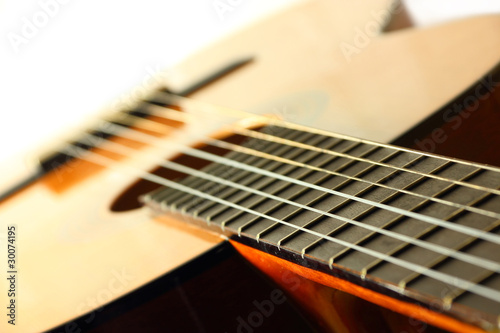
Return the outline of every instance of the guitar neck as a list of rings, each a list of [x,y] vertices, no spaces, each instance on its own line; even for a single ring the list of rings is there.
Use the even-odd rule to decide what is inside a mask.
[[[259,130],[237,129],[236,133],[245,138],[240,145],[223,140],[211,143],[228,150],[221,157],[199,149],[186,152],[200,161],[210,159],[212,163],[201,170],[185,165],[170,162],[163,167],[189,175],[177,183],[170,184],[144,196],[143,200],[159,214],[180,214],[192,222],[232,236],[254,247],[263,248],[279,256],[355,282],[397,298],[415,300],[426,306],[439,304],[440,310],[464,321],[485,326],[496,325],[496,314],[500,313],[500,294],[497,287],[500,282],[498,256],[500,252],[499,222],[500,212],[500,171],[496,168],[318,131],[288,124],[266,126]]]

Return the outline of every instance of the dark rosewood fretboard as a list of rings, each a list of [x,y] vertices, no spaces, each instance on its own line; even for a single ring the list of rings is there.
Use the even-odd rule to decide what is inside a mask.
[[[267,171],[266,174],[215,162],[199,171],[239,185],[235,187],[208,179],[191,175],[178,182],[183,185],[224,201],[215,201],[172,188],[161,188],[143,198],[145,202],[159,212],[180,212],[195,220],[209,222],[211,227],[223,227],[225,233],[239,234],[243,237],[296,254],[331,268],[332,274],[344,271],[358,276],[360,283],[369,283],[417,300],[424,305],[437,304],[445,311],[463,320],[483,326],[496,325],[500,311],[500,299],[495,300],[449,282],[346,246],[347,243],[462,280],[470,282],[478,286],[500,292],[500,276],[494,264],[500,265],[500,244],[416,218],[415,214],[487,232],[491,237],[500,237],[500,221],[497,217],[500,212],[500,172],[494,168],[442,158],[338,136],[276,126],[267,126],[260,130],[265,136],[246,140],[242,145],[249,150],[228,152],[224,158]],[[409,237],[417,241],[483,260],[478,264],[436,251],[346,221],[353,221]],[[359,198],[363,198],[363,202],[319,190],[317,186]],[[392,207],[414,214],[410,216],[383,207]],[[337,243],[319,236],[318,233],[342,241]],[[286,202],[258,194],[260,191],[282,199]],[[287,140],[303,144],[298,146],[289,145]],[[309,210],[289,202],[313,208]],[[300,183],[289,182],[288,178],[300,181]],[[286,141],[268,140],[273,137]],[[254,191],[243,190],[242,185]],[[271,178],[270,173],[281,176]],[[329,217],[318,211],[328,212]],[[251,150],[262,154],[250,154]],[[485,264],[492,263],[493,268]]]

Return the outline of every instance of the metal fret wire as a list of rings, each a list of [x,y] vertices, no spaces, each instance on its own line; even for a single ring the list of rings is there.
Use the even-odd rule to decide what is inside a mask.
[[[332,194],[363,203],[410,217],[432,224],[438,225],[448,229],[471,235],[495,243],[500,244],[500,236],[492,234],[473,228],[456,224],[443,220],[429,216],[416,213],[402,209],[364,199],[309,183],[257,168],[219,156],[209,153],[174,142],[169,141],[168,144],[176,146],[182,149],[182,153],[203,159],[218,163],[261,174],[267,176],[272,177],[328,193]],[[108,128],[101,130],[110,134],[120,135],[121,130],[126,129],[132,134],[127,137],[132,139],[139,136],[147,138],[142,140],[159,139],[150,135],[118,125],[110,123],[108,127],[116,127],[114,131]]]
[[[405,169],[388,164],[378,162],[353,156],[341,154],[334,151],[331,151],[304,144],[284,139],[271,135],[258,132],[253,130],[249,130],[241,127],[235,126],[234,132],[243,135],[259,139],[267,140],[280,143],[294,146],[298,148],[307,149],[341,157],[354,159],[359,161],[373,164],[419,175],[421,175],[438,180],[454,183],[454,184],[500,195],[500,190],[488,188],[483,186],[462,182],[431,174],[421,172],[410,169]]]
[[[275,223],[257,234],[256,239],[258,240],[262,234],[269,232],[279,226],[279,224]],[[238,228],[240,230],[246,228],[258,222],[259,217],[255,217]],[[303,210],[299,208],[280,219],[287,220],[300,213]],[[355,149],[362,144],[355,142],[340,151],[345,152]],[[336,171],[341,171],[357,161],[351,160],[336,168]],[[287,199],[291,200],[310,190],[308,188],[304,188]],[[264,211],[266,214],[284,206],[284,202],[280,202],[279,204]],[[324,194],[305,204],[309,206],[327,196],[329,194],[323,193]],[[233,220],[244,212],[238,212],[227,218],[225,222],[221,222],[225,225],[229,221]],[[313,172],[309,170],[303,172],[294,178],[303,179]],[[372,147],[363,153],[359,156],[365,156],[378,149],[378,147]],[[290,184],[283,184],[281,187],[273,189],[272,194],[279,192],[283,188],[290,186]],[[341,183],[335,186],[334,189],[339,188],[348,183],[352,182],[352,180],[348,179]],[[246,207],[251,208],[256,206],[263,202],[264,196],[261,199]],[[330,162],[337,157],[331,155],[330,158],[321,162],[320,165],[324,165]],[[357,173],[356,175],[360,175],[375,167],[371,164],[370,166]],[[310,161],[321,155],[316,152],[313,156],[302,162]],[[392,157],[400,152],[395,151],[382,159],[384,160]],[[292,232],[290,235],[284,236],[281,240],[277,242],[278,247],[280,246],[281,242],[284,238],[289,238],[296,232]],[[316,180],[315,184],[319,183],[329,176],[324,174],[320,179]],[[338,139],[334,139],[337,140],[333,146],[335,146],[342,142],[350,142]],[[345,223],[337,229],[349,227],[350,223]],[[331,139],[326,137],[319,137],[321,142]],[[242,197],[237,200],[232,202],[238,203],[242,201]],[[218,214],[213,212],[209,217],[212,218]],[[346,200],[337,206],[344,205],[349,201]],[[220,211],[224,211],[229,208],[223,209],[221,207]],[[318,142],[314,143],[308,142],[317,146]],[[329,209],[330,214],[335,209]],[[322,215],[313,220],[320,219]],[[257,188],[253,187],[256,189],[262,188],[262,185]],[[183,210],[189,210],[188,208],[184,207]],[[288,174],[293,168],[285,173]],[[298,133],[304,133],[306,132],[301,132],[295,131]],[[309,223],[303,226],[305,227],[311,223]],[[160,200],[159,198],[155,198],[155,200]],[[366,188],[363,192],[370,188]],[[168,205],[172,205],[171,201]],[[390,175],[385,176],[390,178]],[[303,250],[301,255],[304,255]],[[354,194],[357,195],[361,192]],[[328,147],[330,150],[332,147]],[[374,231],[372,234],[376,234]]]
[[[257,215],[263,218],[275,221],[287,226],[298,229],[336,243],[346,247],[351,247],[355,250],[386,261],[410,270],[415,271],[439,281],[443,282],[468,291],[497,302],[500,297],[500,291],[472,283],[466,280],[459,278],[437,271],[435,271],[423,266],[392,257],[376,251],[358,246],[342,240],[329,237],[317,232],[304,228],[295,225],[232,203],[197,190],[155,175],[136,168],[125,166],[122,164],[117,164],[115,160],[103,156],[97,153],[82,149],[72,143],[68,143],[67,149],[63,152],[79,159],[83,159],[95,164],[99,165],[138,177],[164,186],[171,187],[189,194],[216,201],[223,205],[227,205],[240,210],[244,210],[251,214]],[[400,291],[404,294],[404,289]]]
[[[272,118],[265,118],[269,120],[269,125],[280,126],[290,129],[323,135],[328,137],[347,140],[379,147],[394,149],[400,152],[416,153],[414,151],[404,148],[357,138],[351,137],[345,135],[308,128],[304,126],[290,123]],[[174,118],[179,121],[191,121],[196,118],[191,114],[179,112],[166,106],[160,106],[151,104],[147,101],[142,101],[142,103],[147,104],[147,109],[151,114],[168,119]],[[200,104],[210,107],[210,111],[214,111],[220,113],[229,114],[236,118],[249,117],[251,116],[256,117],[257,115],[242,111],[213,106],[203,102],[192,100],[182,97],[159,91],[158,93],[167,95],[174,98],[182,100],[189,103]],[[429,177],[444,181],[454,182],[454,180],[434,175],[430,175],[413,170],[404,168],[399,168],[389,164],[377,164],[377,162],[367,159],[361,159],[348,155],[341,155],[337,152],[333,151],[322,151],[320,152],[337,155],[350,159],[354,158],[361,161],[391,168],[402,171],[419,174]],[[232,124],[231,129],[236,132],[251,137],[278,142],[281,138],[253,130],[237,125]],[[499,172],[496,168],[471,162],[467,162],[451,158],[424,152],[418,152],[420,155],[464,165],[473,166],[492,171]],[[500,194],[500,190],[462,182],[455,184],[485,191],[494,191],[495,194]],[[296,146],[297,144],[304,145],[301,148],[312,150],[320,150],[313,146],[295,142],[289,140],[286,144]],[[204,114],[204,116],[212,116],[209,114]],[[367,181],[362,179],[359,181]]]
[[[411,273],[411,274],[401,279],[398,283],[401,287],[408,285],[410,283],[418,277],[418,274],[414,273]],[[463,242],[453,249],[451,250],[456,251],[460,251],[471,244],[472,242],[477,241],[477,239],[471,237]],[[434,267],[435,267],[448,258],[447,256],[441,256],[436,258],[435,258],[431,264],[426,266],[432,269]],[[498,227],[498,225],[500,224],[496,223],[491,226],[490,226],[486,229],[487,231],[491,231]],[[490,270],[490,275],[496,273],[494,272]]]
[[[259,190],[264,188],[276,181],[275,179],[269,177],[261,176],[262,178],[270,180],[259,186],[253,188]],[[227,218],[225,222],[224,220],[221,225],[224,226],[228,221],[232,220],[245,213],[241,212],[236,212],[236,213]],[[291,184],[284,184],[273,189],[270,193],[273,194],[277,193],[282,190]],[[253,202],[248,208],[254,207],[264,202],[266,197],[260,197],[259,199]],[[216,217],[221,214],[229,208],[226,207],[225,209],[221,209],[217,212],[214,213],[209,216],[212,219]],[[275,168],[268,171],[272,171],[278,168],[282,165],[275,161],[265,159],[266,161],[270,161],[270,163],[277,163]],[[257,217],[255,218],[249,221],[244,225],[240,227],[240,231],[248,225],[252,224]],[[248,193],[246,195],[236,201],[236,203],[244,201],[246,197],[250,197],[252,194]],[[281,146],[282,147],[286,147],[286,152],[292,151],[294,149],[293,147]],[[296,169],[289,166],[291,168],[283,174],[288,174]],[[308,172],[307,171],[296,177],[298,179],[302,179],[304,174]],[[315,156],[310,156],[307,160],[315,159],[318,155],[313,155]],[[293,156],[300,155],[301,151],[296,151]],[[269,211],[275,209],[273,207],[263,213],[268,213]],[[198,215],[206,215],[202,212],[199,212]],[[305,139],[308,139],[313,135],[311,134]],[[257,240],[259,240],[259,236],[257,234]],[[308,190],[304,188],[303,191]],[[339,144],[337,142],[335,145]]]
[[[244,147],[218,140],[213,145],[223,148],[230,149],[232,150],[249,154],[254,154],[264,158],[272,158],[286,163],[313,170],[326,173],[337,176],[342,177],[380,187],[392,190],[396,190],[399,192],[418,197],[443,204],[460,208],[476,213],[494,218],[500,218],[500,214],[488,211],[475,207],[471,207],[441,199],[424,195],[401,189],[397,189],[387,185],[362,179],[357,177],[344,175],[338,172],[328,170],[293,161],[266,153],[260,152],[250,148]],[[375,164],[372,164],[373,167]]]
[[[264,233],[265,234],[276,228],[279,224],[275,223],[261,231],[255,236],[258,241]],[[292,200],[296,198],[310,190],[309,188],[304,188],[296,193],[287,199]],[[291,218],[295,215],[299,214],[302,210],[300,208],[281,218],[284,220]],[[315,202],[320,200],[328,195],[324,192],[323,194],[311,201],[305,205],[311,205]],[[341,150],[344,151],[348,151],[357,148],[359,145],[359,143],[355,143]],[[249,221],[244,225],[239,228],[241,229],[246,228],[258,220],[258,217],[257,217]],[[300,175],[294,178],[298,179],[302,179],[307,176],[311,174],[311,170],[304,172]],[[277,193],[291,184],[286,184],[276,189],[271,192],[273,194]],[[272,207],[263,213],[268,213],[284,205],[282,201],[280,204],[275,207]],[[315,183],[317,184],[326,179],[329,175],[325,175],[318,179]],[[344,164],[337,168],[337,170],[341,170],[352,162],[351,161]],[[222,223],[226,224],[229,221],[235,218],[232,216]],[[320,164],[326,164],[331,162],[333,160],[329,159],[329,160],[324,161]],[[335,185],[334,189],[340,188],[346,181],[336,186]],[[282,246],[281,245],[281,240],[277,242],[278,247]],[[343,141],[339,139],[339,142],[336,142],[334,146]],[[316,155],[310,158],[313,159],[320,155]],[[250,208],[254,206],[254,204],[252,204]],[[337,157],[332,157],[333,159]]]
[[[403,217],[401,215],[389,221],[384,225],[380,229],[386,229],[399,221]],[[424,177],[421,177],[417,179],[404,186],[404,188],[410,188],[423,181]],[[377,233],[371,233],[356,242],[357,245],[359,245],[371,238],[377,235]],[[339,257],[344,255],[347,251],[347,249],[336,254],[329,259],[329,262],[333,263]],[[394,199],[394,197],[400,195],[400,192],[395,192],[382,200],[380,202],[384,203]],[[377,207],[370,207],[370,208],[362,212],[356,216],[351,219],[356,219],[362,216],[370,213],[370,212]],[[408,210],[413,211],[422,205],[426,201],[423,201],[411,209]],[[306,248],[308,248],[315,245],[316,242],[306,246],[302,251],[304,252]],[[336,229],[327,234],[331,236],[338,231]],[[418,158],[407,163],[407,165],[412,163],[416,160],[421,159],[420,155]],[[437,170],[441,168],[441,166],[434,169],[433,171]],[[433,228],[437,228],[439,226],[432,225]],[[385,177],[389,177],[393,174],[390,174]],[[392,172],[396,174],[396,171]]]
[[[439,226],[433,225],[433,226],[425,230],[414,238],[420,238],[425,236],[434,231]],[[446,187],[442,189],[434,195],[438,196],[449,191],[452,187],[457,185],[451,184]],[[363,272],[368,272],[368,270],[372,269],[381,263],[380,260],[379,262],[375,262],[363,268]],[[397,252],[401,251],[410,244],[402,244],[402,245],[393,249],[390,253],[391,255]],[[459,209],[447,216],[444,220],[449,220],[454,217],[461,213],[463,210]],[[492,194],[483,194],[485,195],[468,203],[471,205],[484,199],[485,196],[488,196]],[[420,208],[424,205],[428,203],[428,201],[423,201],[418,204],[410,210],[414,210]],[[470,177],[476,172],[474,171],[463,177],[462,176],[462,180],[466,179]],[[393,220],[398,220],[402,217],[400,215]],[[416,181],[419,181],[423,178],[420,178]]]
[[[260,160],[260,162],[252,162],[253,158],[254,160],[259,158],[256,156],[248,155],[252,160],[246,160],[245,163],[250,165],[250,163],[256,167],[260,168],[264,164],[270,164],[274,163],[277,165],[269,171],[273,171],[282,165],[274,161],[266,160]],[[264,179],[264,183],[259,186],[260,189],[266,186],[275,181],[274,179],[257,174],[251,173],[255,182]],[[293,147],[281,146],[277,152],[288,152],[293,149]],[[211,217],[214,217],[223,212],[226,208],[221,207],[211,214]],[[212,209],[212,205],[216,205],[216,202],[202,210],[198,210],[197,215],[204,214],[205,211]],[[237,199],[239,201],[243,200],[251,194],[244,191],[244,195]],[[294,139],[298,139],[304,135],[299,132],[296,132],[296,135],[293,136]],[[242,182],[243,184],[247,183],[248,185],[250,179],[246,179]],[[235,190],[228,194],[231,195],[237,192],[237,189],[233,188]],[[301,152],[296,152],[294,156],[298,155]],[[232,181],[238,183],[238,179],[236,179]],[[187,210],[188,210],[188,207],[183,207]],[[244,175],[242,172],[242,178]],[[187,197],[186,200],[190,200]],[[238,213],[234,214],[238,216]],[[176,205],[175,201],[173,204]],[[226,198],[227,196],[222,197]]]
[[[466,290],[463,290],[459,288],[455,288],[448,293],[442,298],[445,303],[446,304],[451,305],[452,302],[456,299],[463,294],[467,292]],[[489,271],[483,271],[482,274],[472,281],[473,282],[477,284],[480,284],[489,278],[496,273]]]
[[[350,225],[347,223],[336,228],[327,234],[330,236],[334,233],[340,232]],[[307,203],[307,205],[311,205],[327,197],[328,193],[323,193],[323,194]],[[294,231],[280,239],[278,243],[287,242],[289,238],[294,238],[294,234],[298,231]],[[345,200],[327,211],[331,213],[345,205],[349,200]],[[319,239],[307,245],[301,250],[302,255],[306,254],[307,249],[315,245],[315,244],[321,240]],[[323,216],[319,216],[304,225],[305,228],[313,225],[319,221]],[[337,172],[355,163],[355,161],[351,160],[335,170]],[[350,179],[346,179],[345,181],[335,186],[333,189],[338,189],[353,181]],[[371,165],[369,167],[362,170],[355,174],[354,176],[360,176],[370,170],[375,166]],[[386,156],[381,160],[387,160],[392,158],[401,152],[396,151]],[[393,176],[396,172],[395,170],[394,171],[378,180],[383,181]],[[359,156],[364,156],[369,154],[374,151],[370,149]],[[366,190],[370,189],[373,186],[369,186],[354,195],[358,195]],[[420,156],[404,165],[412,164],[412,163],[421,158]],[[388,197],[390,199],[399,194],[399,192],[396,192]],[[403,187],[406,188],[411,186],[415,183],[413,182]],[[320,183],[322,179],[326,178],[326,176],[315,182],[316,184]],[[365,213],[366,211],[353,218],[354,219]],[[370,207],[367,211],[374,209],[376,207]],[[381,201],[382,202],[386,201],[387,198]],[[378,149],[378,147],[374,147],[374,149]],[[383,227],[385,229],[387,225]]]
[[[280,161],[286,163],[313,170],[366,183],[380,187],[398,191],[410,195],[463,209],[494,218],[500,219],[500,214],[475,207],[468,206],[429,196],[391,187],[381,183],[369,181],[361,178],[349,176],[333,171],[312,166],[304,163],[300,163],[289,159],[282,158],[278,156],[262,152],[249,148],[205,136],[199,136],[201,141],[207,144],[230,150],[246,153],[252,155],[257,155],[261,157]],[[374,166],[383,166],[400,171],[412,173],[427,177],[449,182],[451,183],[489,192],[495,191],[496,194],[500,194],[500,191],[493,189],[463,182],[461,181],[456,181],[434,175],[431,173],[424,173],[402,167],[398,167],[350,155],[344,153],[316,147],[308,144],[299,143],[296,145],[291,143],[296,142],[288,139],[285,139],[236,126],[232,126],[236,133],[250,137],[266,140],[277,143],[315,151],[322,153],[329,152],[328,154],[349,159],[368,163]],[[162,117],[161,112],[161,107],[154,112],[156,116]],[[268,138],[273,136],[273,140]],[[169,116],[165,115],[166,120]],[[176,111],[170,109],[167,111]],[[305,147],[313,147],[311,148],[303,148]],[[280,140],[274,139],[279,138]],[[296,146],[301,145],[301,147]]]
[[[469,237],[460,244],[453,249],[455,251],[460,251],[474,242],[476,242],[478,239],[474,237]],[[400,280],[400,284],[405,285],[409,283],[418,277],[412,274]],[[428,267],[434,267],[448,258],[444,256],[435,258],[434,262]],[[490,232],[492,231],[500,225],[500,220],[497,221],[483,230]],[[463,210],[456,210],[449,215],[446,219],[446,221],[460,214]],[[484,197],[481,197],[471,201],[471,205],[484,199]],[[435,231],[435,227],[425,233]]]
[[[423,197],[430,200],[453,206],[478,213],[484,215],[496,218],[500,218],[500,214],[498,214],[473,207],[470,207],[432,197],[425,196],[416,194],[407,191],[403,193],[405,193],[416,196]],[[218,140],[205,137],[205,140],[211,140],[206,142],[206,143],[222,147],[228,147],[226,142]],[[382,187],[384,187],[398,191],[399,189],[392,188],[382,184],[370,182],[359,178],[355,178],[355,179]],[[322,169],[318,171],[328,172],[326,173],[332,173],[331,171]],[[240,146],[234,145],[234,150],[238,148],[243,148]],[[348,177],[341,174],[337,174],[342,177]],[[295,163],[294,161],[288,160],[291,163]],[[143,119],[137,117],[133,116],[138,119]],[[309,167],[306,164],[305,167]],[[165,125],[167,127],[171,126]],[[129,124],[129,122],[126,123]]]
[[[250,173],[252,176],[245,178],[245,174],[240,172],[238,177],[232,181],[237,182],[242,181],[242,183],[248,183],[252,180],[267,179],[269,180],[269,177],[265,178],[264,176],[254,173]],[[260,168],[265,164],[270,164],[275,162],[267,160],[261,159],[259,161],[257,156],[246,155],[245,163],[251,163],[255,166]],[[204,201],[207,203],[197,210],[199,215],[206,211],[212,209],[213,205],[214,206],[218,204],[208,201]],[[277,153],[287,152],[294,148],[273,143],[271,143],[270,146],[281,146],[277,148]],[[233,190],[226,194],[222,197],[225,198],[237,192],[237,189],[231,188]],[[299,132],[295,132],[292,138],[297,139],[304,135]],[[227,166],[223,165],[215,164],[226,170],[227,170]],[[218,210],[211,215],[218,215],[218,211],[222,211],[222,209],[216,209]],[[271,169],[274,170],[280,166],[280,164],[276,163],[276,166]],[[267,181],[263,186],[265,186],[271,182]],[[230,170],[238,170],[234,168],[230,168]],[[175,205],[178,202],[170,202]],[[237,156],[236,159],[241,160]]]
[[[163,161],[158,163],[163,167],[193,176],[202,178],[239,189],[248,193],[252,193],[270,199],[317,213],[360,227],[403,241],[407,242],[438,253],[487,269],[500,273],[500,264],[493,261],[464,253],[455,251],[446,247],[420,240],[391,231],[383,229],[334,214],[329,213],[315,208],[286,199],[242,185],[206,173],[171,161]],[[99,148],[126,156],[137,151],[124,145],[107,140],[107,145]],[[237,232],[240,237],[242,228],[240,227]],[[92,133],[88,135],[100,138]],[[222,224],[221,227],[224,232],[225,226]],[[106,146],[113,147],[112,150]]]
[[[157,91],[154,96],[163,98],[164,104],[175,104],[171,101],[177,101],[176,106],[187,109],[191,108],[210,113],[220,114],[238,119],[249,117],[260,117],[257,115],[249,112],[213,105],[209,103],[184,97],[161,91]],[[323,130],[315,129],[281,120],[264,116],[260,116],[261,117],[269,121],[269,125],[273,125],[280,126],[301,131],[305,131],[330,137],[344,139],[381,147],[389,148],[411,153],[415,153],[415,151],[410,149],[354,137],[337,133],[333,133]],[[421,155],[465,165],[473,166],[500,173],[496,167],[461,160],[425,152],[417,152]]]

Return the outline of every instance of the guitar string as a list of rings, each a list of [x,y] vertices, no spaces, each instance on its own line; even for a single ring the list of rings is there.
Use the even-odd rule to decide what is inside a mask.
[[[489,211],[479,208],[465,205],[442,199],[402,189],[397,188],[380,183],[371,181],[354,176],[350,176],[337,172],[284,158],[270,154],[261,152],[250,148],[234,144],[217,139],[202,135],[197,135],[197,139],[206,144],[251,155],[286,163],[292,165],[317,171],[352,180],[369,184],[375,186],[384,188],[417,197],[443,204],[493,218],[500,219],[500,213]],[[154,111],[155,115],[167,119],[172,112],[168,112],[168,114],[162,115],[156,113],[161,113],[161,109],[157,111]],[[178,115],[176,120],[184,119],[184,121],[187,119],[193,120],[193,117],[178,117]],[[238,130],[241,135],[248,136],[243,130]],[[230,130],[239,125],[230,125],[227,130]],[[346,158],[352,160],[351,155],[344,154]],[[168,111],[173,111],[179,114],[179,112],[174,110],[165,110]],[[164,125],[172,128],[174,127],[166,124]],[[255,137],[259,135],[249,136],[249,137]]]
[[[322,153],[351,159],[371,164],[389,168],[396,170],[410,173],[434,179],[451,183],[465,187],[490,193],[500,195],[500,190],[490,188],[457,180],[455,180],[433,174],[418,171],[411,169],[404,168],[381,162],[373,161],[362,157],[358,157],[321,148],[302,143],[296,142],[278,137],[277,136],[246,129],[240,128],[236,125],[235,133],[249,136],[250,137],[263,139],[272,142],[274,142]]]
[[[500,213],[489,211],[483,209],[454,202],[418,193],[412,192],[408,190],[400,189],[390,186],[361,178],[355,176],[351,176],[319,167],[317,167],[303,163],[294,161],[286,158],[275,156],[271,154],[258,151],[254,149],[238,145],[215,139],[211,142],[207,140],[201,142],[234,151],[241,152],[250,155],[257,156],[271,160],[282,162],[299,167],[325,173],[347,179],[348,180],[352,180],[395,191],[434,202],[465,210],[482,215],[498,219],[500,219]]]
[[[286,145],[336,156],[380,166],[425,177],[447,182],[458,185],[494,194],[500,195],[500,190],[469,183],[419,171],[396,166],[389,164],[346,154],[310,145],[289,140],[273,135],[252,130],[236,124],[232,124],[231,128],[234,133],[272,142],[280,143]],[[480,165],[452,159],[439,156],[439,159],[450,162],[473,166],[491,171],[500,172],[497,168],[485,165]],[[290,124],[270,118],[261,117],[267,119],[270,125],[282,126]],[[435,158],[439,155],[431,155],[419,152],[408,150],[411,153]],[[386,145],[387,148],[393,149],[399,151],[407,151],[402,148],[394,146]],[[352,141],[366,144],[365,140],[356,139],[342,136]],[[155,116],[162,117],[160,109],[153,108]],[[305,129],[311,134],[311,129]],[[330,133],[331,137],[337,138],[337,137]],[[175,111],[172,108],[167,111]],[[165,115],[165,119],[168,119],[168,115]],[[158,107],[167,109],[169,107]],[[259,117],[256,114],[252,117]],[[186,118],[192,119],[193,118],[187,117]]]
[[[160,97],[161,102],[168,105],[172,100],[180,102],[177,105],[187,110],[192,109],[201,110],[205,112],[218,114],[240,119],[251,117],[259,117],[268,119],[270,125],[282,126],[287,128],[314,133],[334,138],[344,139],[361,143],[403,151],[411,153],[416,153],[416,151],[411,149],[378,142],[354,137],[346,135],[313,128],[293,123],[276,118],[272,118],[240,110],[215,105],[205,102],[173,94],[160,90],[155,92],[153,97]],[[494,166],[486,165],[439,155],[418,150],[418,154],[446,161],[452,161],[459,164],[473,166],[500,173],[500,169]],[[142,102],[151,103],[145,100]]]
[[[471,235],[500,244],[500,236],[492,234],[473,228],[453,223],[443,220],[397,208],[340,192],[284,176],[267,171],[234,161],[212,154],[174,142],[168,141],[168,144],[181,148],[185,154],[223,164],[272,177],[286,181],[332,194],[336,194],[345,198],[357,201],[383,209],[395,212],[402,215],[410,216],[428,223],[442,226],[462,233]],[[120,132],[116,129],[111,131],[109,128],[114,126],[120,128],[119,125],[108,123],[108,126],[101,126],[103,131],[115,135]],[[131,132],[134,130],[123,127]],[[143,135],[149,135],[140,132]]]
[[[352,249],[394,264],[437,280],[497,302],[500,297],[500,291],[484,286],[473,283],[464,279],[455,277],[435,270],[378,252],[373,250],[319,233],[312,230],[295,225],[239,205],[213,196],[200,191],[144,171],[140,169],[119,164],[114,160],[106,157],[93,151],[85,150],[69,142],[66,149],[64,149],[64,153],[83,160],[120,172],[165,186],[202,198],[218,202],[220,204],[232,207],[246,212],[305,232]],[[400,288],[400,292],[404,294],[404,288]]]
[[[431,224],[436,225],[489,241],[495,243],[500,244],[500,236],[477,229],[463,225],[456,224],[451,222],[425,215],[409,211],[395,207],[354,196],[306,182],[257,168],[219,156],[212,154],[171,141],[167,143],[183,149],[182,153],[214,162],[223,164],[263,175],[270,177],[275,178],[313,189],[336,195],[382,209],[417,219]],[[110,134],[116,135],[117,131],[111,131],[108,127],[119,126],[108,122],[108,126],[102,126],[102,130]],[[134,130],[123,127],[130,131]]]
[[[368,159],[317,147],[303,143],[285,139],[274,135],[253,130],[252,130],[236,124],[231,127],[234,133],[272,142],[280,143],[286,145],[304,149],[310,150],[357,161],[380,166],[396,170],[410,173],[438,180],[452,183],[458,185],[494,194],[500,195],[500,190],[486,187],[461,181],[447,178],[436,175],[396,166],[386,163],[375,161]],[[270,117],[269,122],[270,125],[280,126],[290,128],[287,123],[285,124],[281,121],[271,118]],[[440,159],[450,163],[450,161],[466,165],[470,165],[461,161],[440,157]],[[155,115],[161,117],[161,112],[159,108],[154,108]],[[392,146],[387,146],[387,148],[404,151],[398,147]],[[363,143],[364,140],[353,140],[353,138],[349,138],[348,140]],[[480,166],[475,166],[479,168],[491,170],[491,168]],[[306,130],[311,134],[311,129]],[[425,154],[419,154],[421,155],[428,156]],[[497,172],[500,170],[493,169]],[[411,153],[415,153],[414,151],[410,151]],[[176,111],[174,110],[170,109],[170,111]]]
[[[449,256],[476,266],[500,273],[500,264],[490,260],[465,253],[455,251],[449,248],[403,235],[392,231],[369,225],[347,218],[311,207],[283,198],[223,179],[172,161],[162,161],[158,163],[163,167],[196,177],[202,178],[271,199],[317,213],[323,215],[328,216],[359,227],[403,241],[407,242],[438,253]],[[123,144],[117,143],[106,139],[106,147],[99,147],[102,149],[125,156],[136,153],[138,151]],[[100,137],[94,134],[90,133],[88,135],[99,139]],[[241,226],[236,233],[241,237]],[[221,224],[223,232],[226,225]]]

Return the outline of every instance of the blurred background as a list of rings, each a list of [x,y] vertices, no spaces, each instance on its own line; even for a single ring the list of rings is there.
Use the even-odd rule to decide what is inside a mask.
[[[236,31],[256,20],[301,0],[239,0],[139,1],[17,0],[0,0],[0,30],[1,34],[0,51],[0,171],[7,172],[18,169],[27,158],[31,149],[67,126],[87,117],[155,73],[172,67],[183,58],[218,39]],[[500,1],[484,0],[403,0],[415,25],[427,26],[458,18],[487,13],[500,13]]]

